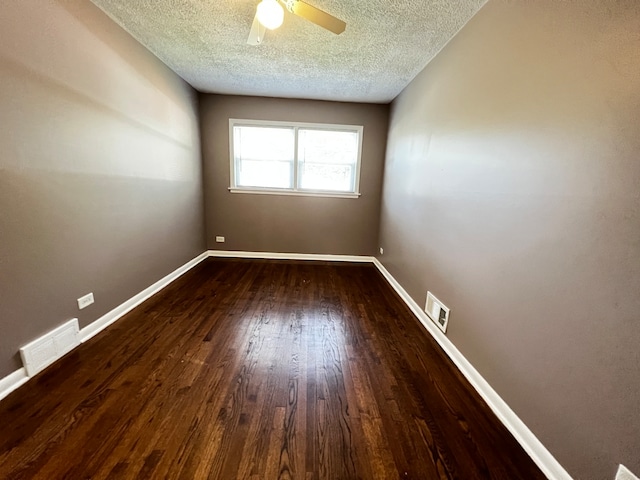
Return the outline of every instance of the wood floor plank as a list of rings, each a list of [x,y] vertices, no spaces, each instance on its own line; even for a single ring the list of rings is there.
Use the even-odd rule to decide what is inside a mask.
[[[540,471],[474,391],[375,268],[371,265],[321,262],[208,259],[0,402],[0,479],[126,479],[130,478],[351,480],[356,479],[543,479]]]

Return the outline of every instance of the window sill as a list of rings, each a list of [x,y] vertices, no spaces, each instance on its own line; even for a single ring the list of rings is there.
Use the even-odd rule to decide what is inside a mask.
[[[343,198],[356,199],[360,197],[361,193],[337,192],[322,192],[304,191],[282,190],[253,189],[247,188],[234,188],[230,187],[228,190],[232,193],[234,193],[268,195],[295,196],[318,197]]]

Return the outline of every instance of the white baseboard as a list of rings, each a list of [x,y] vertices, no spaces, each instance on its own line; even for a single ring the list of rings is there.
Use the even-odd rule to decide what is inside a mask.
[[[572,478],[561,465],[508,405],[446,336],[437,327],[394,277],[389,273],[381,262],[376,258],[373,262],[378,269],[444,351],[504,425],[547,477],[553,480],[571,480]]]
[[[615,480],[640,480],[636,475],[631,472],[628,468],[621,464],[620,464],[617,471],[616,475]]]
[[[418,319],[500,420],[547,477],[553,480],[571,480],[571,477],[561,465],[508,405],[447,337],[437,327],[429,318],[419,305],[414,301],[396,279],[391,275],[377,258],[369,256],[360,256],[258,252],[226,251],[209,250],[208,255],[214,257],[255,258],[266,259],[311,260],[361,262],[369,262],[373,263]]]
[[[101,317],[80,331],[81,342],[85,342],[100,332],[137,306],[208,257],[303,260],[373,263],[418,319],[505,426],[548,478],[554,480],[572,480],[568,473],[507,404],[446,336],[439,330],[422,309],[388,271],[376,257],[368,256],[283,253],[208,250]],[[0,400],[29,380],[25,369],[21,368],[0,380]]]
[[[85,342],[118,320],[124,315],[175,280],[208,257],[208,252],[204,252],[198,256],[164,277],[152,285],[117,307],[79,331],[80,343]],[[32,377],[28,376],[24,367],[17,370],[0,380],[0,401],[10,393],[28,381]]]
[[[208,257],[207,251],[198,256],[164,277],[160,280],[104,315],[89,325],[80,330],[80,342],[85,342],[103,330],[149,298]]]
[[[0,380],[0,401],[29,380],[25,368],[20,368]]]
[[[262,252],[232,251],[208,250],[208,256],[213,257],[236,258],[267,259],[298,260],[331,261],[351,262],[372,263],[376,257],[368,256],[344,255],[318,254],[286,253]]]

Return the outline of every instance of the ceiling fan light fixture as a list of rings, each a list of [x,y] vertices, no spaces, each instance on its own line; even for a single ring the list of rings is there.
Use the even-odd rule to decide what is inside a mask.
[[[278,28],[282,25],[284,17],[284,11],[281,5],[275,0],[262,0],[257,9],[257,17],[259,22],[265,27],[271,30]]]

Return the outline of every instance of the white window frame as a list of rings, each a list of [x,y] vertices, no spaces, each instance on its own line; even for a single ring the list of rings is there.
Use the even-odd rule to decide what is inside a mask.
[[[284,195],[330,197],[345,198],[360,198],[360,179],[363,136],[363,126],[296,122],[271,121],[229,118],[230,180],[229,192],[234,193],[267,194]],[[236,185],[234,143],[233,131],[235,126],[289,127],[294,129],[293,188],[244,187]],[[298,132],[300,128],[354,132],[358,133],[358,141],[357,158],[355,170],[354,192],[333,191],[302,189],[298,188]]]

